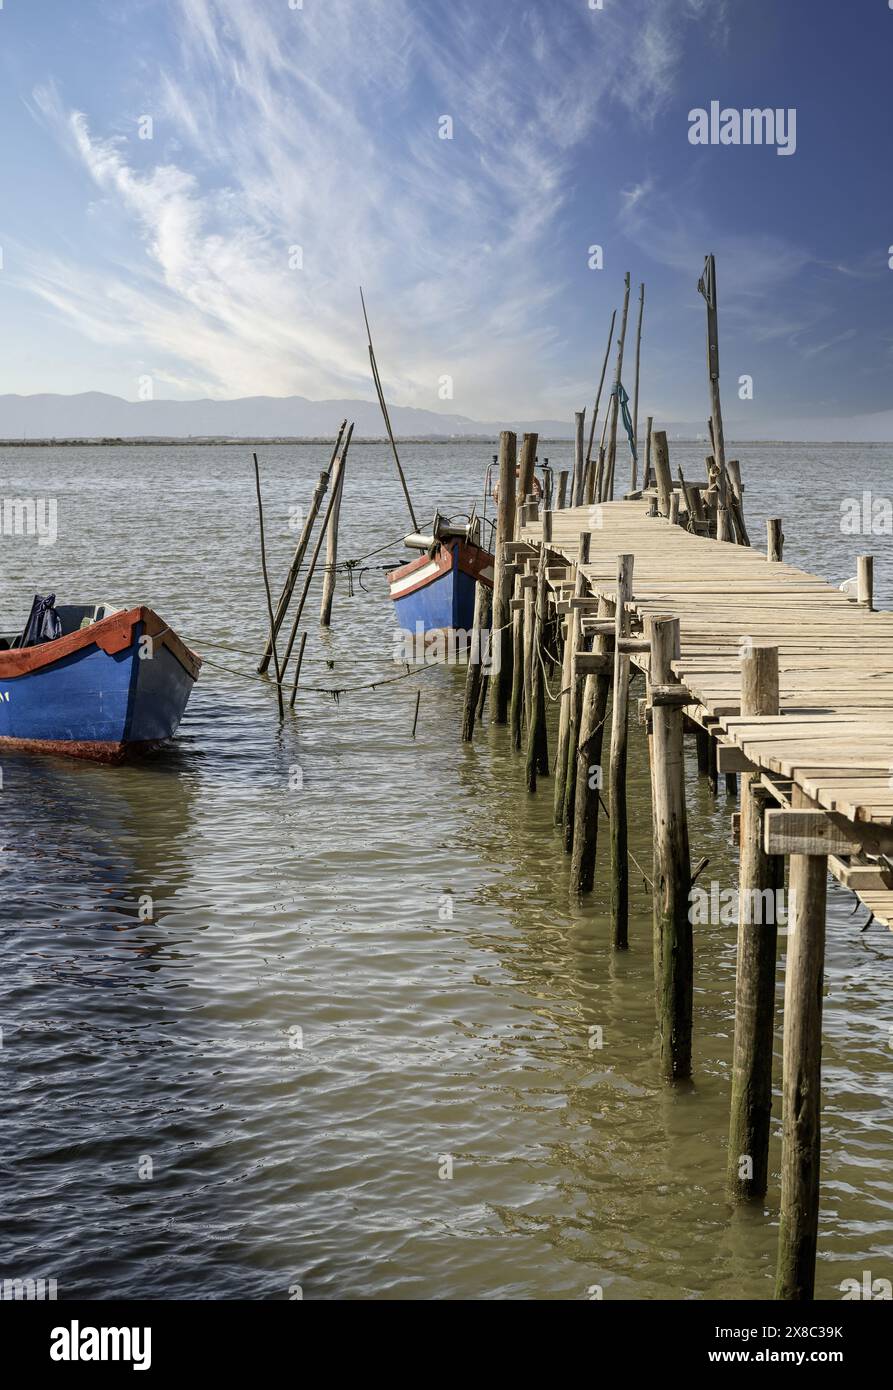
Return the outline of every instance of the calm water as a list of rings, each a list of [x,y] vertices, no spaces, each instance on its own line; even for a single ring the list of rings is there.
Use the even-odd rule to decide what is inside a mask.
[[[352,598],[340,580],[332,635],[317,632],[314,604],[298,712],[280,729],[270,688],[206,665],[174,748],[141,768],[108,769],[65,760],[3,756],[0,1111],[0,1277],[54,1276],[61,1296],[286,1299],[297,1284],[306,1298],[585,1298],[594,1284],[610,1299],[771,1298],[776,1247],[778,1134],[766,1211],[731,1210],[724,1197],[734,974],[734,928],[697,928],[695,1084],[668,1090],[657,1077],[651,986],[649,897],[636,878],[629,954],[609,949],[603,887],[581,907],[569,902],[565,859],[551,823],[551,787],[529,799],[502,730],[487,731],[471,750],[459,744],[463,675],[447,668],[338,701],[309,687],[353,686],[394,674],[391,615],[381,572],[370,570]],[[0,451],[0,494],[59,498],[59,544],[2,537],[2,628],[23,621],[35,589],[69,601],[149,602],[208,658],[247,671],[262,645],[265,619],[250,453],[244,447]],[[823,1197],[817,1293],[834,1298],[843,1277],[893,1277],[893,1182],[890,1178],[893,940],[835,886],[830,890],[825,1032]],[[840,500],[889,487],[892,448],[750,446],[740,451],[752,534],[760,544],[766,515],[784,516],[787,557],[839,582],[855,573],[855,554],[874,549],[879,603],[893,606],[890,539],[842,536]],[[353,449],[342,515],[341,559],[385,548],[370,564],[401,557],[402,499],[383,449]],[[404,452],[420,518],[479,498],[488,446],[407,446]],[[304,447],[261,449],[274,576],[281,578],[293,543],[288,508],[305,503],[328,451]],[[737,878],[727,835],[729,804],[692,779],[691,846],[724,888]],[[643,741],[637,725],[631,734],[632,853],[647,866],[651,848]],[[671,456],[695,474],[702,448],[673,445]],[[423,689],[418,737],[410,737],[417,687]],[[591,1026],[603,1028],[604,1048],[589,1051]],[[566,467],[569,445],[541,450]],[[154,921],[140,917],[145,894],[154,901]]]

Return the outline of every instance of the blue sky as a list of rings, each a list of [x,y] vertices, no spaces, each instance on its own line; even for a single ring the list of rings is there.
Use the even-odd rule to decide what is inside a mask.
[[[666,422],[705,415],[704,306],[695,289],[706,250],[717,254],[726,417],[857,415],[891,408],[893,195],[891,191],[893,11],[885,0],[604,0],[601,11],[583,0],[306,0],[97,0],[4,0],[0,9],[0,307],[0,392],[105,390],[133,399],[147,375],[157,396],[371,395],[357,286],[365,285],[385,385],[391,401],[487,418],[566,416],[591,400],[612,307],[619,307],[624,271],[646,284],[642,406]],[[797,108],[797,153],[780,157],[772,147],[690,145],[688,112],[715,99],[724,107]],[[604,246],[604,270],[588,269],[588,246]],[[754,400],[738,401],[739,375],[753,376]],[[453,119],[453,139],[438,138],[443,115]],[[442,377],[453,378],[452,400],[438,397]],[[152,117],[152,139],[138,138],[143,117]]]

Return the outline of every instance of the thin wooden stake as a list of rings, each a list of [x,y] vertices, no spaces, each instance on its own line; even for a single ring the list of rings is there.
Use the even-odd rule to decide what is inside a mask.
[[[605,500],[613,500],[618,422],[620,415],[619,391],[622,381],[622,372],[625,341],[627,326],[630,291],[630,275],[627,271],[624,282],[624,299],[620,335],[618,343],[611,416],[611,426],[606,468],[607,483]]]
[[[637,487],[638,418],[639,402],[640,368],[640,360],[643,316],[644,310],[645,284],[641,282],[640,289],[636,344],[634,393],[633,402],[633,429],[634,449],[631,468],[631,491],[636,491]]]
[[[284,705],[281,672],[276,646],[275,623],[268,572],[266,555],[262,498],[257,454],[254,452],[253,458],[255,474],[259,524],[262,569],[267,601],[269,621],[269,641],[271,647],[276,677],[276,686],[280,718],[284,719]]]
[[[412,739],[415,740],[419,714],[421,694],[421,689],[417,690],[415,708],[412,730]]]
[[[610,351],[616,317],[616,308],[612,313],[600,377],[590,424],[590,428],[586,459],[586,473],[588,481],[591,470],[593,443],[600,402]]]
[[[294,709],[307,638],[307,632],[304,631],[301,636],[295,667],[292,687],[289,701],[290,709]]]
[[[346,458],[343,457],[332,499],[332,513],[327,530],[326,557],[320,609],[320,626],[328,628],[331,624],[331,616],[336,584],[336,569],[338,548],[338,529],[344,486]]]
[[[361,301],[367,332],[370,363],[375,387],[402,488],[411,519],[413,531],[417,533],[419,529],[408,488],[398,454],[387,407],[378,371],[372,340],[371,330],[365,304],[362,287],[360,287]]]
[[[318,513],[329,483],[331,474],[336,462],[347,422],[344,420],[340,428],[327,471],[321,472],[289,569],[276,609],[274,631],[277,636],[287,611]],[[257,669],[258,674],[263,674],[268,668],[272,652],[269,636]]]
[[[339,491],[341,473],[345,465],[354,427],[351,423],[334,468],[335,477],[325,516],[310,560],[300,598],[293,622],[282,666],[283,673],[287,670],[288,664],[323,543],[326,538],[331,521],[334,503]]]

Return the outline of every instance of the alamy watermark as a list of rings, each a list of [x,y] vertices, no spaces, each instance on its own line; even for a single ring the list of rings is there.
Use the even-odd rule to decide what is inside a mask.
[[[0,503],[0,533],[3,537],[20,536],[36,537],[39,545],[54,545],[58,537],[58,506],[56,498],[1,498]]]
[[[480,665],[487,674],[499,673],[501,657],[501,643],[492,643],[490,630],[475,629],[470,632],[459,629],[426,630],[424,623],[418,621],[413,632],[402,627],[394,632],[393,661],[402,663],[441,664],[452,665],[467,662],[472,665]]]
[[[721,108],[719,100],[712,100],[708,108],[695,108],[689,111],[688,141],[693,145],[775,145],[777,155],[793,155],[796,151],[796,108]]]

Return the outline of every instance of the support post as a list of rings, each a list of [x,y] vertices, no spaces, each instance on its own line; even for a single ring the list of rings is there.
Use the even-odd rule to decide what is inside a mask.
[[[736,992],[728,1173],[729,1194],[738,1199],[763,1197],[767,1191],[771,1104],[776,970],[778,889],[783,885],[784,859],[764,853],[763,817],[767,796],[756,773],[741,773],[740,799],[739,917],[737,939]],[[741,715],[755,718],[779,715],[779,672],[778,647],[756,647],[741,661]]]
[[[516,434],[510,431],[504,431],[500,434],[498,492],[493,595],[493,622],[492,633],[494,668],[490,682],[491,722],[504,725],[507,721],[512,682],[513,660],[510,614],[511,583],[505,572],[506,558],[504,544],[513,538],[516,506]]]
[[[573,814],[565,826],[571,841],[565,845],[572,853],[570,878],[572,890],[578,893],[590,892],[593,888],[597,841],[603,735],[610,679],[608,675],[587,674],[582,692],[574,751],[574,767],[573,784],[568,780],[568,794],[573,796]],[[601,654],[608,654],[612,639],[600,635],[594,642],[594,650]],[[602,598],[599,603],[598,616],[602,618],[611,616],[612,601]]]
[[[873,612],[873,555],[868,555],[858,556],[857,585],[857,599],[858,603]]]
[[[782,527],[782,518],[771,518],[766,521],[767,529],[767,559],[772,562],[781,562],[783,557],[783,551],[784,537]]]
[[[611,904],[614,947],[618,949],[628,949],[628,910],[629,890],[626,788],[628,711],[630,671],[630,656],[621,651],[622,639],[629,634],[629,620],[626,609],[633,596],[632,586],[634,555],[626,554],[618,557],[617,594],[615,613],[615,646],[609,774],[610,839],[611,843]]]
[[[783,1126],[781,1172],[781,1198],[777,1269],[775,1297],[780,1300],[808,1301],[813,1299],[818,1221],[821,1132],[820,1113],[822,1000],[827,882],[827,855],[791,855],[789,881],[790,919],[785,974],[783,1085]],[[795,808],[809,803],[795,786],[793,804]]]
[[[466,675],[462,738],[464,742],[472,742],[476,717],[484,676],[483,668],[485,645],[489,640],[488,634],[491,622],[492,608],[492,589],[479,580],[476,589],[471,648]]]
[[[654,431],[652,437],[653,461],[658,497],[658,512],[661,516],[670,517],[670,503],[674,492],[670,468],[668,444],[665,431]]]
[[[657,994],[661,1068],[666,1079],[677,1080],[691,1076],[693,984],[693,952],[690,913],[691,874],[684,780],[683,707],[660,704],[652,706],[652,745],[653,825],[655,850],[654,907],[655,952],[658,971]],[[647,619],[647,635],[650,643],[649,688],[675,683],[672,662],[680,656],[679,619],[653,616]]]
[[[585,475],[584,440],[585,410],[575,412],[575,447],[573,481],[573,505],[577,507],[582,505],[584,496]]]
[[[561,470],[559,473],[557,509],[561,510],[565,508],[567,495],[569,476],[568,470]]]
[[[565,798],[570,752],[573,657],[579,642],[580,624],[580,609],[572,608],[567,618],[561,682],[557,755],[555,767],[554,812],[556,825],[562,823],[565,817]],[[591,533],[582,531],[579,535],[574,597],[582,597],[586,583],[581,567],[589,561]]]
[[[530,793],[536,792],[538,775],[543,768],[548,772],[548,762],[543,663],[543,637],[546,590],[545,574],[547,559],[547,542],[544,534],[539,557],[532,628],[531,661],[529,682],[530,702],[528,708],[527,731],[527,759],[526,766],[527,788]]]

